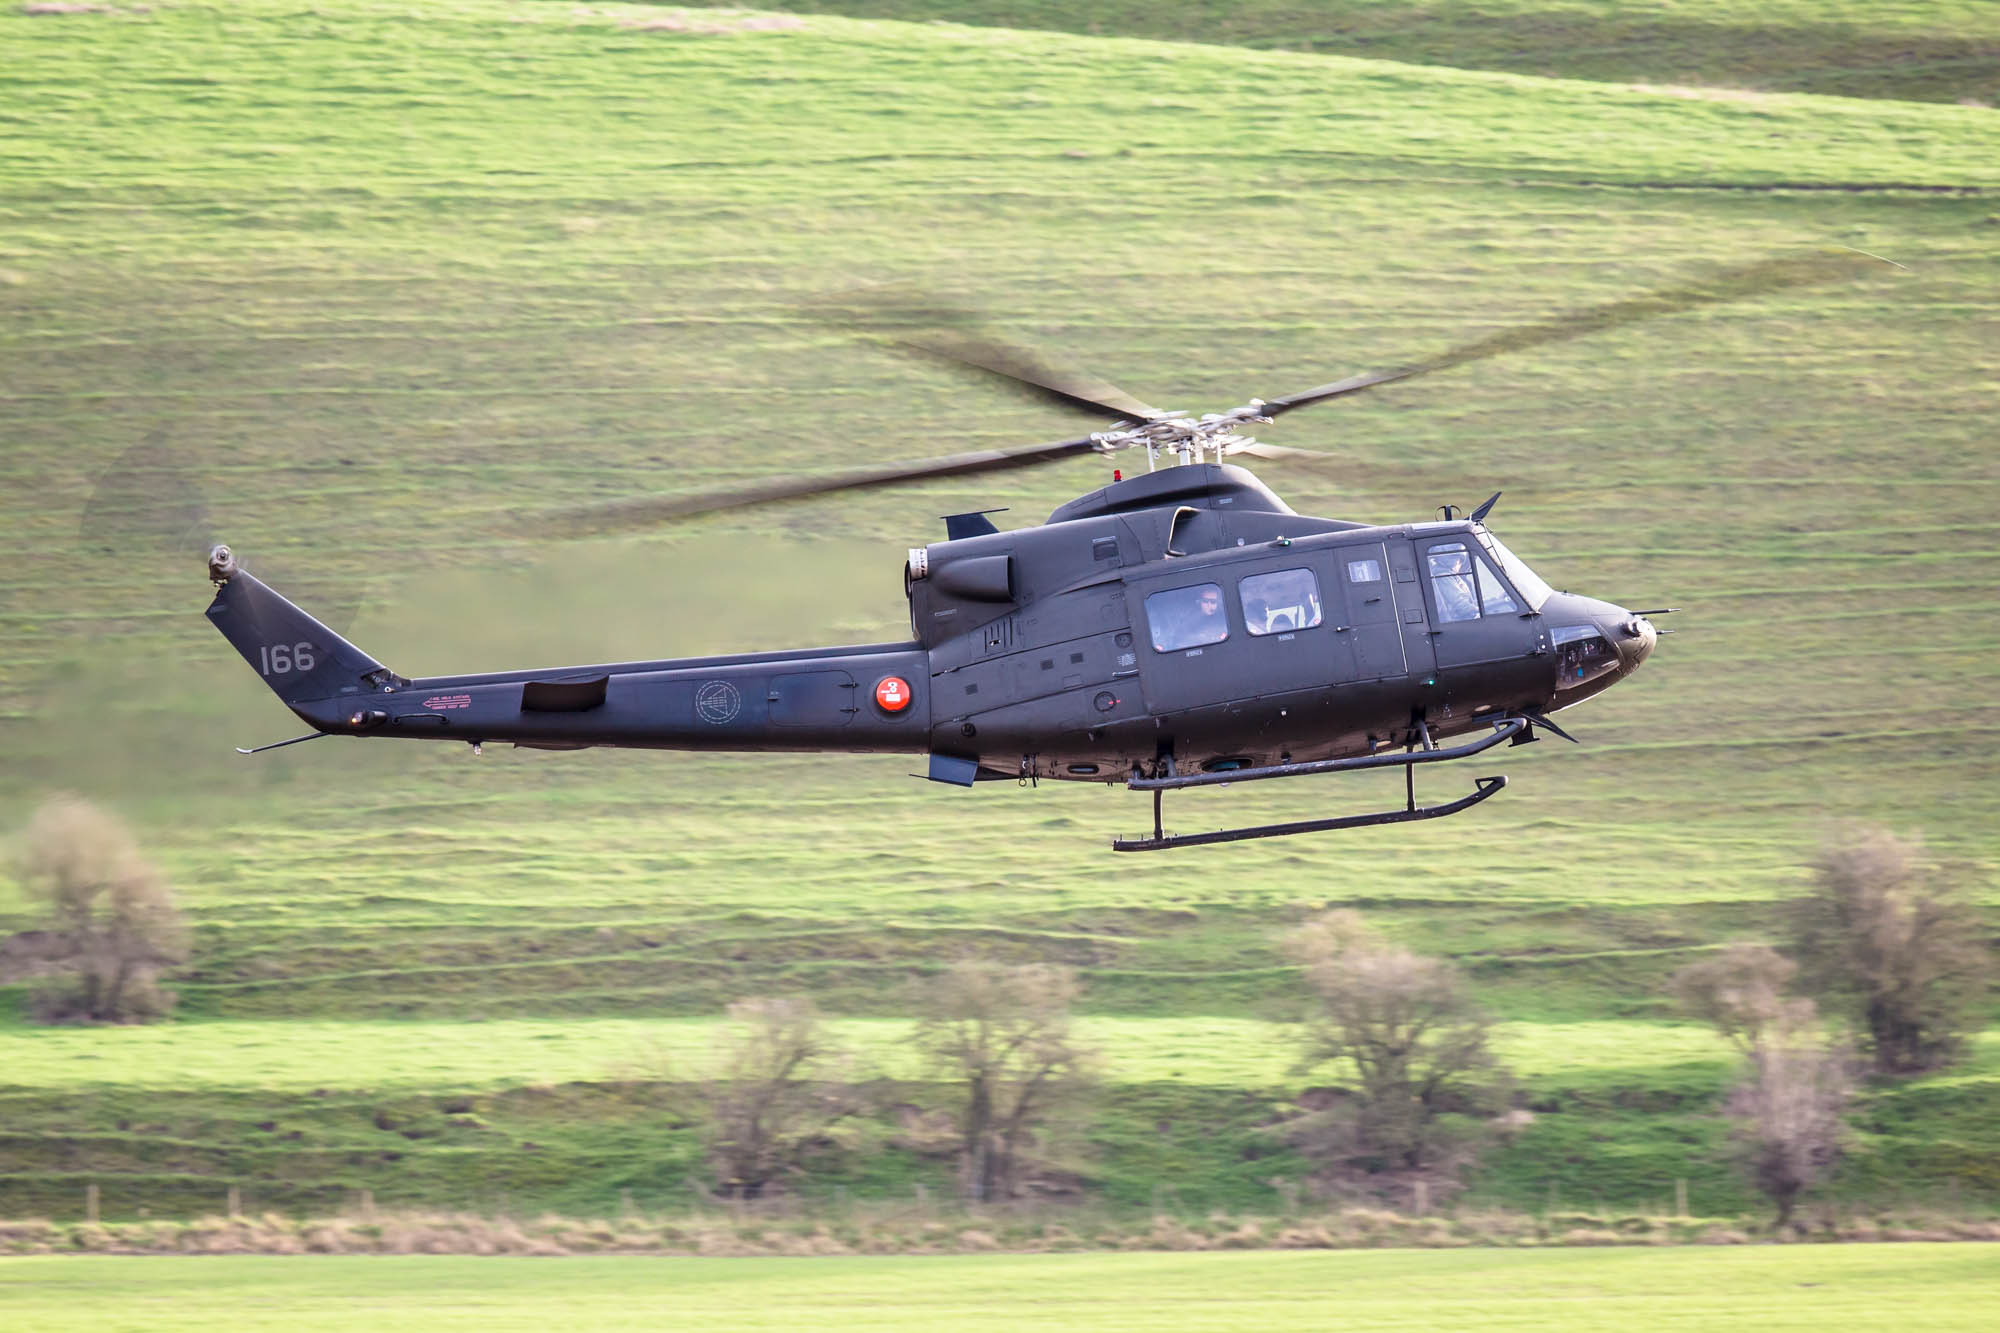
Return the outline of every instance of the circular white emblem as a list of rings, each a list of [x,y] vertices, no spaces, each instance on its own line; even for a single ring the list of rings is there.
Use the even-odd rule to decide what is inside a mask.
[[[742,702],[739,690],[727,680],[711,680],[700,685],[695,698],[695,707],[698,717],[705,723],[720,725],[733,721],[739,714]]]

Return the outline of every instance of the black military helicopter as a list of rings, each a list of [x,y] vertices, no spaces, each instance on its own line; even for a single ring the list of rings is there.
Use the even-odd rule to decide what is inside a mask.
[[[1549,718],[1635,672],[1656,646],[1655,614],[1553,589],[1487,528],[1498,493],[1465,515],[1446,505],[1439,520],[1387,525],[1299,515],[1231,456],[1298,456],[1251,440],[1243,429],[1301,408],[1471,361],[1641,319],[1852,273],[1869,257],[1842,251],[1766,259],[1696,282],[1500,333],[1410,367],[1374,372],[1202,417],[1163,411],[931,310],[869,321],[897,344],[999,377],[1115,423],[1076,439],[694,496],[649,497],[555,515],[550,525],[573,533],[640,525],[756,504],[1142,449],[1149,469],[1062,504],[1040,525],[1000,532],[983,511],[947,516],[945,540],[909,550],[902,573],[913,637],[907,642],[411,679],[398,675],[246,572],[226,545],[209,551],[210,620],[312,732],[247,754],[331,735],[417,738],[565,750],[602,746],[700,750],[897,752],[927,755],[929,779],[964,786],[986,779],[1100,781],[1154,794],[1151,834],[1113,840],[1116,851],[1151,850],[1450,816],[1491,797],[1507,779],[1478,776],[1472,793],[1440,805],[1417,805],[1413,770],[1565,732]],[[1406,770],[1405,806],[1356,815],[1174,835],[1160,823],[1165,791],[1394,766]]]

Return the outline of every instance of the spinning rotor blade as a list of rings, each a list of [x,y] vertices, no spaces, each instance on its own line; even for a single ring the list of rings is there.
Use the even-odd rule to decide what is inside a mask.
[[[882,336],[901,350],[986,374],[1041,399],[1118,421],[1138,422],[1155,419],[1164,414],[1118,387],[1074,367],[1057,364],[1037,350],[991,333],[972,312],[941,305],[921,304],[898,295],[850,294],[850,304],[834,313],[836,321]]]
[[[85,549],[126,559],[205,554],[212,543],[208,510],[190,467],[161,431],[154,431],[138,444],[123,451],[97,481],[80,517],[78,539]]]
[[[1596,333],[1636,321],[1899,265],[1856,250],[1830,250],[1768,258],[1719,271],[1710,277],[1495,333],[1410,366],[1355,375],[1333,383],[1196,422],[1161,412],[1106,382],[1050,360],[1035,350],[989,333],[975,315],[891,288],[848,294],[820,303],[826,319],[882,338],[897,348],[972,369],[1030,391],[1043,399],[1113,419],[1122,427],[1107,435],[1001,450],[975,451],[926,460],[693,494],[640,497],[534,516],[525,521],[532,534],[578,536],[637,528],[734,509],[842,492],[1022,468],[1128,445],[1169,451],[1186,446],[1176,427],[1187,427],[1196,448],[1221,447],[1236,424],[1466,363]],[[1230,442],[1227,451],[1265,459],[1326,460],[1325,454],[1253,442]]]
[[[536,534],[578,537],[633,529],[744,507],[803,499],[850,490],[879,488],[936,479],[1023,468],[1098,451],[1099,447],[1089,436],[1077,439],[1005,450],[973,451],[899,465],[855,469],[812,477],[788,479],[748,487],[691,494],[642,497],[536,515],[532,521]]]
[[[1657,316],[1736,301],[1790,287],[1810,285],[1900,265],[1854,250],[1830,250],[1772,257],[1720,271],[1708,278],[1593,307],[1546,321],[1505,330],[1456,347],[1431,360],[1388,371],[1366,373],[1264,403],[1263,414],[1272,417],[1292,409],[1470,362],[1591,334]]]
[[[78,545],[87,554],[114,557],[120,564],[144,568],[177,568],[187,556],[206,556],[222,539],[212,519],[190,455],[157,430],[118,455],[98,479],[79,520]],[[309,572],[289,573],[282,559],[261,550],[252,558],[257,572],[278,580],[314,606],[325,624],[339,633],[354,620],[362,604],[363,590],[352,583]]]

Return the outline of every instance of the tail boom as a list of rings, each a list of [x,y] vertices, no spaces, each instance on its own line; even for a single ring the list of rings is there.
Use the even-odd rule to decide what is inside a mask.
[[[484,743],[490,741],[554,750],[603,746],[695,750],[804,751],[825,750],[924,753],[930,724],[928,653],[919,644],[903,643],[411,679],[396,674],[227,559],[207,616],[288,707],[318,732]]]

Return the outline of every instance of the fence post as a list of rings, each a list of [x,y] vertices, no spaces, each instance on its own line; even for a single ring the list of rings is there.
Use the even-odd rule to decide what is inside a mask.
[[[631,1189],[623,1187],[620,1191],[620,1213],[621,1219],[631,1219],[636,1213]]]
[[[86,1184],[85,1197],[85,1209],[86,1221],[91,1224],[97,1224],[100,1219],[100,1186],[95,1183]]]
[[[1683,1178],[1676,1178],[1675,1189],[1676,1217],[1686,1219],[1689,1215],[1688,1189],[1687,1180]]]
[[[232,1184],[228,1187],[226,1208],[228,1217],[233,1220],[240,1218],[242,1213],[241,1192],[240,1185]]]
[[[375,1203],[371,1189],[364,1188],[360,1191],[359,1206],[364,1219],[373,1220],[375,1213]]]
[[[1414,1184],[1414,1208],[1417,1216],[1425,1216],[1428,1212],[1429,1195],[1428,1182],[1420,1177]]]

